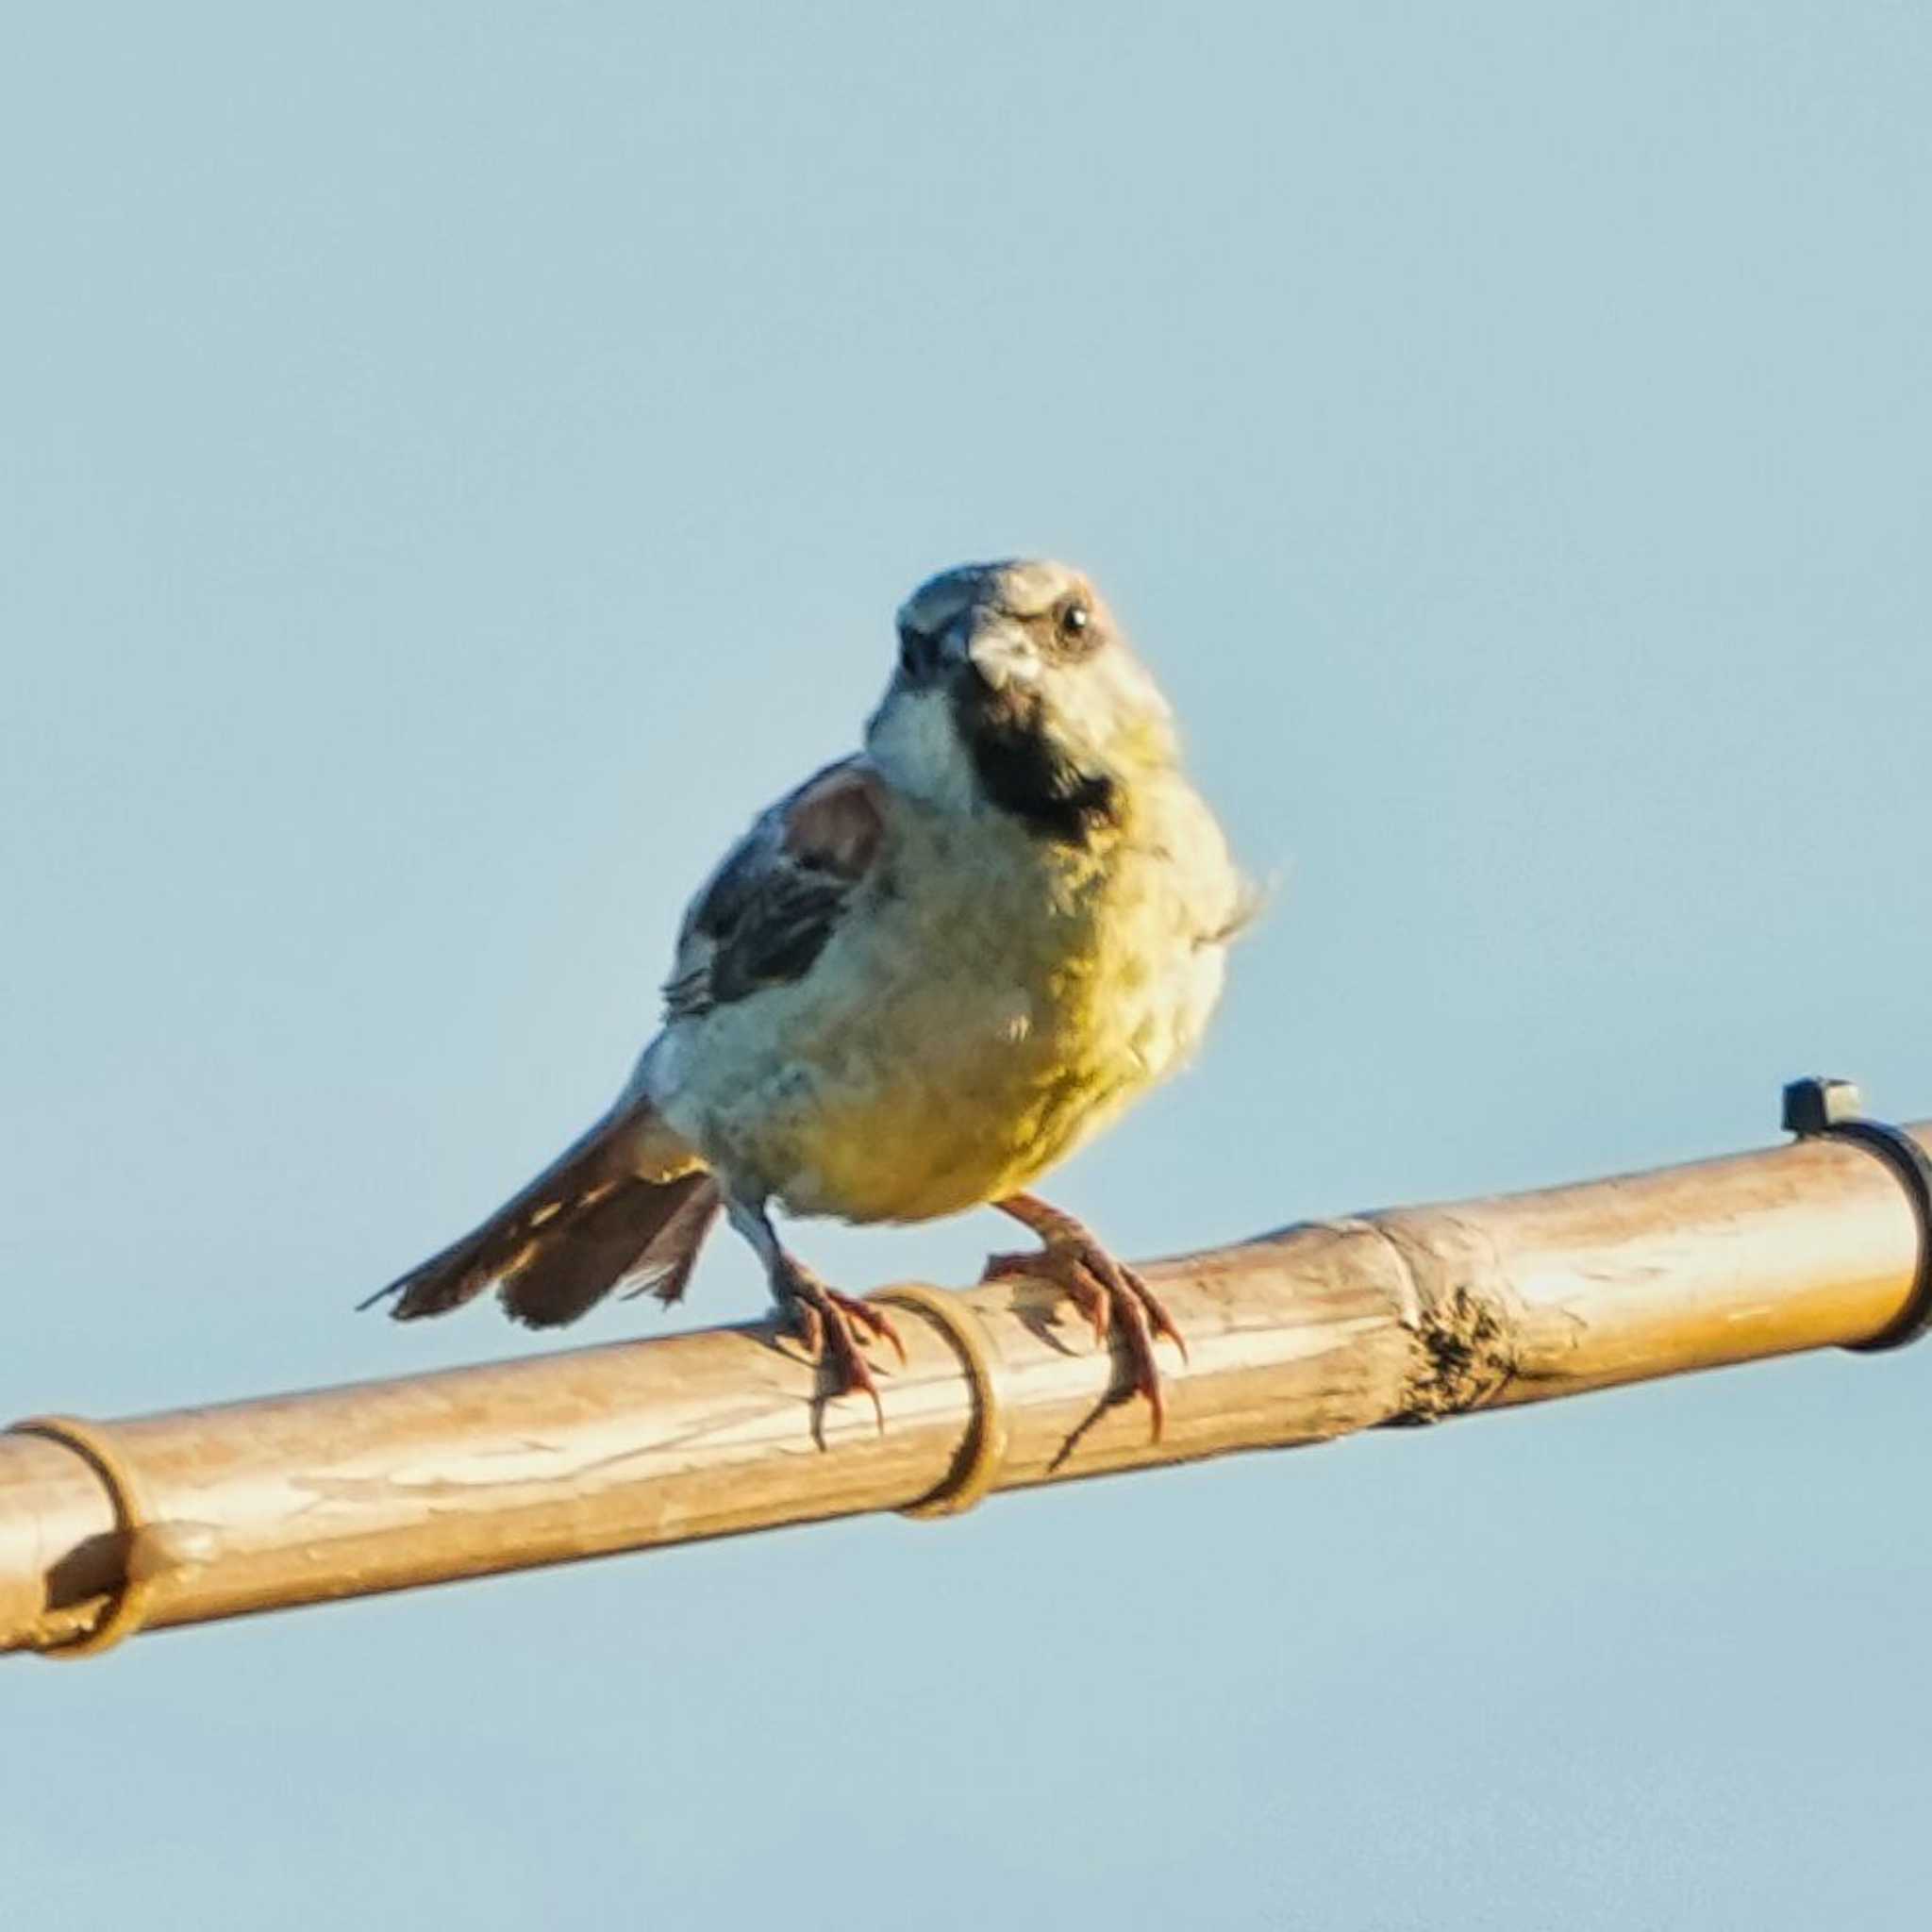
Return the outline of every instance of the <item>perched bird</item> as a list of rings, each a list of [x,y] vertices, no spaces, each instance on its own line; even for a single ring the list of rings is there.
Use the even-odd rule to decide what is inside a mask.
[[[1074,1298],[1101,1341],[1119,1329],[1136,1390],[1164,1417],[1155,1338],[1185,1344],[1155,1293],[1076,1222],[1026,1190],[1186,1058],[1200,1039],[1223,986],[1224,954],[1250,904],[1215,818],[1183,775],[1170,709],[1086,577],[1055,561],[1003,561],[947,570],[917,590],[897,613],[898,662],[858,755],[827,767],[764,812],[698,892],[683,919],[659,1030],[608,1113],[486,1223],[379,1292],[401,1320],[445,1312],[494,1284],[509,1315],[536,1327],[569,1323],[615,1288],[677,1301],[720,1208],[759,1256],[774,1299],[841,1393],[879,1394],[861,1344],[899,1340],[881,1308],[825,1285],[779,1241],[769,1208],[863,1224],[922,1221],[989,1203],[1034,1231],[1042,1249],[991,1259],[987,1274],[1050,1277]]]

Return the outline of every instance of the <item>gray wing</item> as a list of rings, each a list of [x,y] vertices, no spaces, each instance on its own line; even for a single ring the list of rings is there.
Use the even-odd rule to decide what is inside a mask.
[[[880,778],[863,758],[852,758],[827,768],[762,814],[701,891],[685,917],[672,975],[664,989],[667,1021],[692,1018],[771,987],[803,978],[816,961],[874,864],[884,835]]]

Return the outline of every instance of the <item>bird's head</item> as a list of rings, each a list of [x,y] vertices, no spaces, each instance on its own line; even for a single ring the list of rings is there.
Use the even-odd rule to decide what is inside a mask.
[[[1082,843],[1102,827],[1119,824],[1135,782],[1175,762],[1176,745],[1169,708],[1086,576],[1065,565],[1041,559],[966,565],[940,574],[919,588],[898,610],[899,659],[891,681],[867,729],[867,751],[895,788],[948,809],[1002,809],[1040,837]]]

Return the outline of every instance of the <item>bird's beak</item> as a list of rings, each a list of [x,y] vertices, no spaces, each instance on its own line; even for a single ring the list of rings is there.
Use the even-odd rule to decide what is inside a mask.
[[[975,608],[961,613],[949,627],[945,639],[945,657],[958,671],[969,674],[987,691],[997,692],[1032,678],[1032,654],[1024,632],[1012,619],[996,610]]]

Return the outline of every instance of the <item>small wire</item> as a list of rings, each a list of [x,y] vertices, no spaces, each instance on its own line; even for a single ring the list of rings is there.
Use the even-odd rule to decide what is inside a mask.
[[[105,1654],[142,1628],[155,1593],[157,1578],[135,1574],[134,1554],[137,1541],[151,1517],[139,1477],[104,1427],[72,1416],[47,1415],[28,1418],[11,1424],[8,1433],[38,1435],[71,1448],[97,1474],[109,1492],[125,1553],[123,1580],[92,1625],[75,1638],[41,1646],[38,1654],[52,1660],[78,1660]]]
[[[957,1297],[914,1283],[874,1291],[868,1300],[908,1307],[928,1316],[940,1326],[964,1363],[974,1396],[974,1413],[964,1445],[945,1481],[934,1491],[899,1512],[920,1520],[958,1514],[974,1507],[994,1487],[1005,1455],[1008,1433],[1005,1407],[1000,1398],[997,1367],[983,1327],[968,1305]]]

